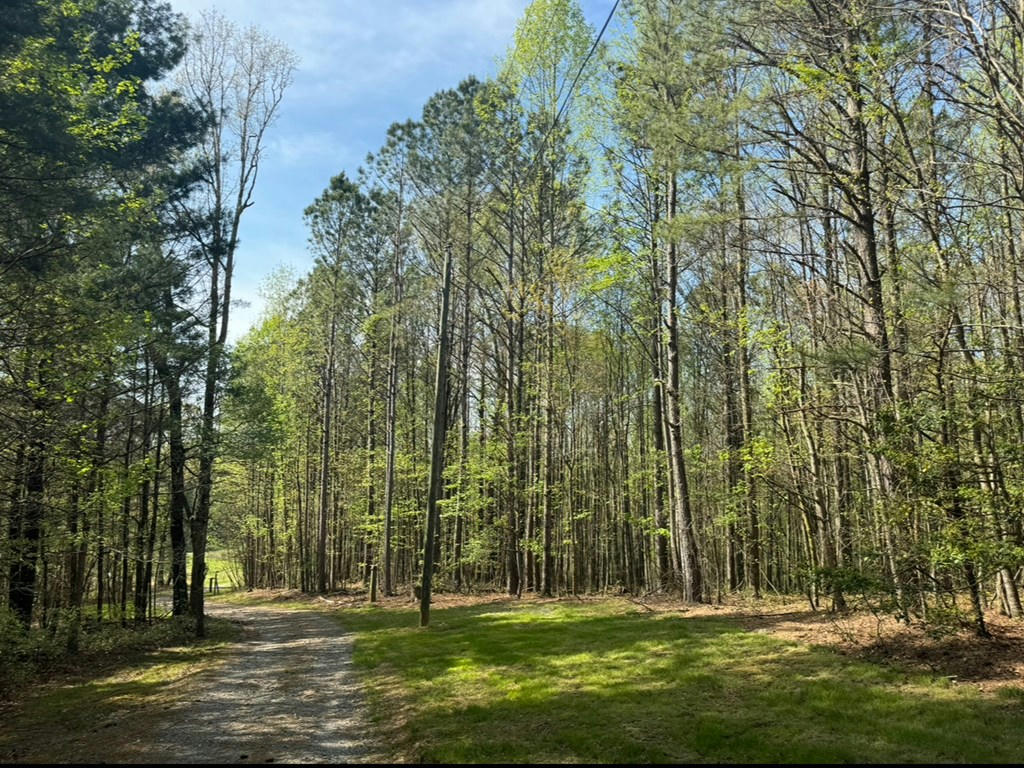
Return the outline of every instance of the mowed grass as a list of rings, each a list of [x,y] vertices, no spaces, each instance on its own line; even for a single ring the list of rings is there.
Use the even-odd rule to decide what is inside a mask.
[[[987,693],[845,657],[834,652],[745,631],[726,620],[640,611],[628,601],[497,603],[433,610],[430,629],[418,629],[416,611],[390,608],[347,609],[336,614],[345,627],[356,632],[355,662],[364,674],[377,728],[392,737],[395,759],[430,762],[1014,762],[1024,761],[1024,696],[1018,688]]]

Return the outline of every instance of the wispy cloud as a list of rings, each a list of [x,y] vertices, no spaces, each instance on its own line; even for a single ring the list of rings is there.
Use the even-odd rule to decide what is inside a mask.
[[[315,165],[319,167],[340,166],[359,159],[362,153],[353,151],[340,136],[330,130],[303,130],[299,129],[271,136],[267,146],[266,156],[277,165],[285,168]]]
[[[318,100],[329,97],[334,104],[342,106],[383,95],[382,91],[407,88],[411,81],[421,81],[439,68],[461,69],[471,61],[476,69],[489,68],[496,55],[504,51],[527,0],[387,0],[379,3],[362,0],[300,0],[288,3],[265,0],[221,0],[214,5],[223,14],[240,24],[259,24],[290,46],[302,58],[291,99]],[[211,4],[202,0],[174,0],[175,8],[193,17]]]

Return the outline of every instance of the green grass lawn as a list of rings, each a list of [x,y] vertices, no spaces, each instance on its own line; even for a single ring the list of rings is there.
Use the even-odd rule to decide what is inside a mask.
[[[1024,692],[1016,688],[987,693],[845,657],[834,652],[744,631],[727,620],[640,611],[627,601],[495,603],[457,608],[434,608],[429,630],[416,628],[416,611],[385,608],[347,609],[336,614],[345,627],[356,632],[356,663],[365,676],[377,726],[394,737],[395,758],[431,762],[879,762],[1014,762],[1024,760]]]

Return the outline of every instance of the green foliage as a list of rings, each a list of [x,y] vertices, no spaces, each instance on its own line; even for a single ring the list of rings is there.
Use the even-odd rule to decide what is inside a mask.
[[[846,567],[836,567],[830,568],[823,567],[815,569],[814,575],[824,593],[834,593],[838,591],[847,596],[854,596],[860,599],[864,606],[871,607],[877,604],[880,598],[887,598],[890,594],[891,587],[887,585],[872,573],[861,569]]]
[[[504,82],[512,85],[527,110],[542,114],[543,127],[549,126],[560,106],[558,99],[566,83],[575,77],[593,39],[593,34],[578,3],[573,0],[534,0],[527,7],[515,30],[513,42],[499,78]]]
[[[1018,67],[1012,42],[1020,22],[975,26],[987,44],[966,46],[962,31],[896,4],[639,0],[621,5],[619,38],[597,54],[568,103],[564,98],[594,36],[572,0],[538,0],[528,6],[496,81],[466,80],[429,98],[419,120],[394,125],[363,171],[336,177],[306,212],[316,268],[276,298],[272,311],[235,351],[235,380],[228,395],[219,510],[239,523],[233,543],[280,562],[291,556],[291,583],[307,571],[322,500],[330,513],[328,540],[340,584],[382,548],[388,366],[397,365],[393,552],[410,579],[422,528],[436,348],[437,288],[441,256],[451,247],[455,265],[441,572],[454,574],[457,530],[462,561],[481,580],[513,587],[526,552],[543,563],[549,518],[560,588],[579,588],[635,581],[637,589],[656,588],[658,544],[678,552],[680,528],[665,521],[692,507],[701,565],[718,581],[704,596],[733,584],[821,596],[902,616],[940,616],[973,569],[989,582],[1000,567],[1020,567],[1024,458],[1021,439],[1020,237],[1018,95],[1001,82]],[[676,409],[689,501],[670,472],[664,426]],[[33,378],[35,398],[59,397],[52,383]],[[319,455],[330,415],[327,456]]]

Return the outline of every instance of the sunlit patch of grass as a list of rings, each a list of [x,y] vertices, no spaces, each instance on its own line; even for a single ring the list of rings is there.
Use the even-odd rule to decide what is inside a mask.
[[[680,614],[639,612],[627,601],[581,603],[503,603],[433,610],[431,629],[418,629],[415,610],[372,607],[337,612],[342,625],[357,632],[356,663],[363,671],[380,728],[399,722],[395,758],[432,762],[810,762],[951,761],[1012,762],[1024,759],[1024,743],[995,735],[1022,733],[1024,713],[1010,694],[995,696],[758,633],[746,632],[729,622]]]
[[[220,594],[236,592],[242,588],[243,582],[241,566],[227,549],[207,551],[206,556],[207,571],[206,588],[208,591],[210,579],[216,576],[218,588]],[[192,553],[187,554],[187,572],[191,579]]]
[[[217,595],[207,595],[207,602],[213,604],[259,607],[287,610],[307,611],[312,610],[322,610],[325,606],[316,604],[309,596],[297,591],[265,590],[257,590],[251,591],[242,588],[232,591],[222,591]]]
[[[90,762],[118,761],[118,747],[142,740],[162,708],[170,706],[181,694],[181,683],[195,674],[212,668],[226,659],[226,647],[240,636],[241,628],[231,622],[210,618],[207,623],[207,638],[182,645],[180,633],[171,629],[171,621],[152,630],[152,644],[174,643],[165,647],[145,649],[137,647],[115,652],[112,648],[104,658],[94,655],[83,656],[80,667],[26,693],[0,717],[0,762],[64,762],[71,760]]]

